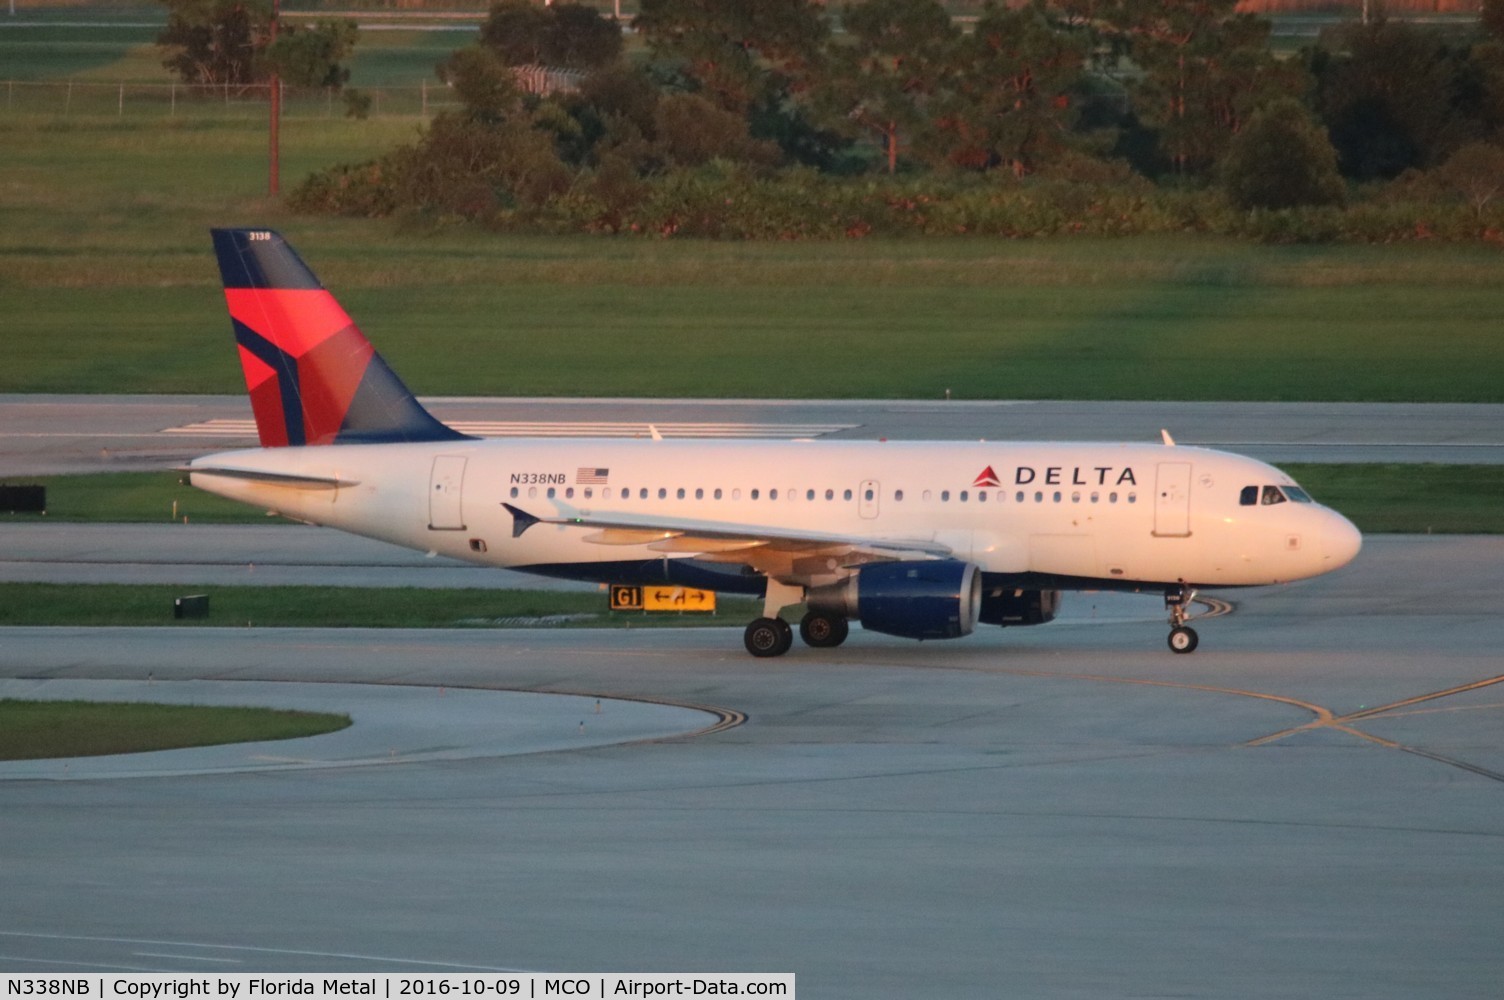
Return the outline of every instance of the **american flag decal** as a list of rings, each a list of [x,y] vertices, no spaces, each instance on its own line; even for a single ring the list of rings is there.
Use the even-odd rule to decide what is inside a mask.
[[[608,483],[609,468],[578,468],[576,479],[576,485],[604,485]]]

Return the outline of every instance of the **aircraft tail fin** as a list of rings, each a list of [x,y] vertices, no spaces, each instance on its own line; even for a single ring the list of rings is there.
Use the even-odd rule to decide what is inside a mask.
[[[336,301],[278,232],[257,229],[213,229],[212,234],[225,294],[262,447],[372,442],[433,441],[465,438],[430,415],[389,367]]]

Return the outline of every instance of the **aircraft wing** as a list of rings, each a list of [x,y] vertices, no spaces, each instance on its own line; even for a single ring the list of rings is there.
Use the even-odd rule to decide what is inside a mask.
[[[827,575],[868,562],[951,558],[954,550],[933,540],[866,537],[727,523],[612,514],[539,518],[509,503],[502,504],[514,517],[513,536],[517,537],[537,523],[592,529],[584,541],[605,545],[644,545],[654,551],[691,555],[704,560],[747,565],[759,571],[778,577]]]

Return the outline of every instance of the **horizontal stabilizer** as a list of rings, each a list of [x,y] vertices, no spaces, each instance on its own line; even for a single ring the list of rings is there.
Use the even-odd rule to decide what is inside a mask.
[[[206,467],[195,466],[178,469],[191,475],[208,475],[257,482],[268,485],[307,490],[332,490],[357,486],[359,481],[334,478],[269,472],[258,470]]]

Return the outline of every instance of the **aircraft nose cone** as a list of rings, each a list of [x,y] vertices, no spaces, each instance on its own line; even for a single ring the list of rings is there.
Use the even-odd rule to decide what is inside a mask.
[[[1335,512],[1329,512],[1328,522],[1324,527],[1322,534],[1323,548],[1329,569],[1334,569],[1347,564],[1357,555],[1362,546],[1362,536],[1358,529],[1345,517]]]

